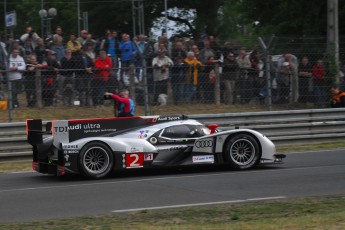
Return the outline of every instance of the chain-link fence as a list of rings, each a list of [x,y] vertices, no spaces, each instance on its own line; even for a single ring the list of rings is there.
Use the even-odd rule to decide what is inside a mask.
[[[102,99],[105,92],[117,93],[122,89],[128,89],[132,98],[137,106],[145,106],[145,114],[150,114],[150,106],[201,104],[228,105],[278,105],[282,108],[288,109],[301,108],[322,108],[329,107],[330,95],[330,87],[337,82],[343,88],[344,83],[343,66],[337,67],[335,60],[327,52],[325,40],[317,38],[309,39],[275,38],[270,50],[262,50],[258,43],[257,39],[245,40],[239,43],[206,39],[197,43],[185,38],[163,43],[134,42],[136,53],[128,60],[123,60],[120,53],[116,56],[90,56],[86,52],[67,54],[58,61],[54,52],[49,52],[43,56],[29,54],[24,58],[25,64],[24,70],[10,70],[2,71],[0,95],[1,107],[10,111],[14,109],[26,110],[32,108],[46,108],[85,107],[93,110],[110,104]],[[9,58],[9,69],[17,64]],[[340,57],[344,57],[344,52],[340,51]],[[269,68],[270,74],[266,72]]]

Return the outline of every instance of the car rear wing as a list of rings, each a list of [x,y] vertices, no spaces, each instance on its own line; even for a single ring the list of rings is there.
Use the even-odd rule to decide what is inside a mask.
[[[43,136],[46,135],[50,135],[52,134],[51,130],[52,122],[47,122],[45,126],[45,130],[43,130],[43,123],[41,119],[28,119],[26,122],[26,132],[28,143],[34,146],[34,145],[41,144],[43,141]]]

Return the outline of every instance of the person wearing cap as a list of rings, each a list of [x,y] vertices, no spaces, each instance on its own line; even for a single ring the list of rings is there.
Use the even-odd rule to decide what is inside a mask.
[[[108,92],[107,92],[103,95],[106,97],[110,97],[116,101],[118,102],[117,105],[118,113],[118,117],[127,117],[134,116],[135,114],[135,108],[134,101],[130,98],[129,97],[129,91],[126,89],[124,89],[120,91],[119,95]]]

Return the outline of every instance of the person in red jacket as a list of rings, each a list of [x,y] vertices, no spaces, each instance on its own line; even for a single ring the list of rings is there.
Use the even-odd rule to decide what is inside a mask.
[[[325,68],[322,60],[320,58],[315,65],[313,67],[312,71],[314,87],[315,99],[315,105],[319,108],[323,108],[324,106],[324,88]]]
[[[135,109],[133,100],[130,97],[129,99],[129,94],[128,90],[124,89],[117,95],[112,93],[106,92],[104,95],[107,97],[112,97],[115,101],[120,102],[117,104],[117,108],[119,112],[118,115],[118,117],[125,117],[134,116],[135,114]]]
[[[93,104],[94,106],[98,106],[103,105],[104,101],[103,100],[103,96],[106,90],[106,86],[109,80],[109,76],[112,69],[112,60],[107,56],[106,51],[102,50],[100,51],[99,52],[99,57],[95,59],[94,68],[94,77],[92,81],[92,89],[93,87],[92,94]]]

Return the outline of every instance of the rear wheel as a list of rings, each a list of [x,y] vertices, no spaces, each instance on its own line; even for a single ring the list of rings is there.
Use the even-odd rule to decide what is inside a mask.
[[[250,168],[256,164],[259,160],[260,156],[260,150],[258,142],[251,136],[247,134],[237,134],[229,139],[224,152],[224,156],[225,160],[229,163],[232,168],[237,169],[246,169]]]
[[[81,173],[87,177],[94,179],[102,178],[108,175],[111,171],[113,167],[114,163],[114,158],[112,152],[108,146],[103,143],[97,142],[86,144],[81,151],[79,160],[79,164]]]

